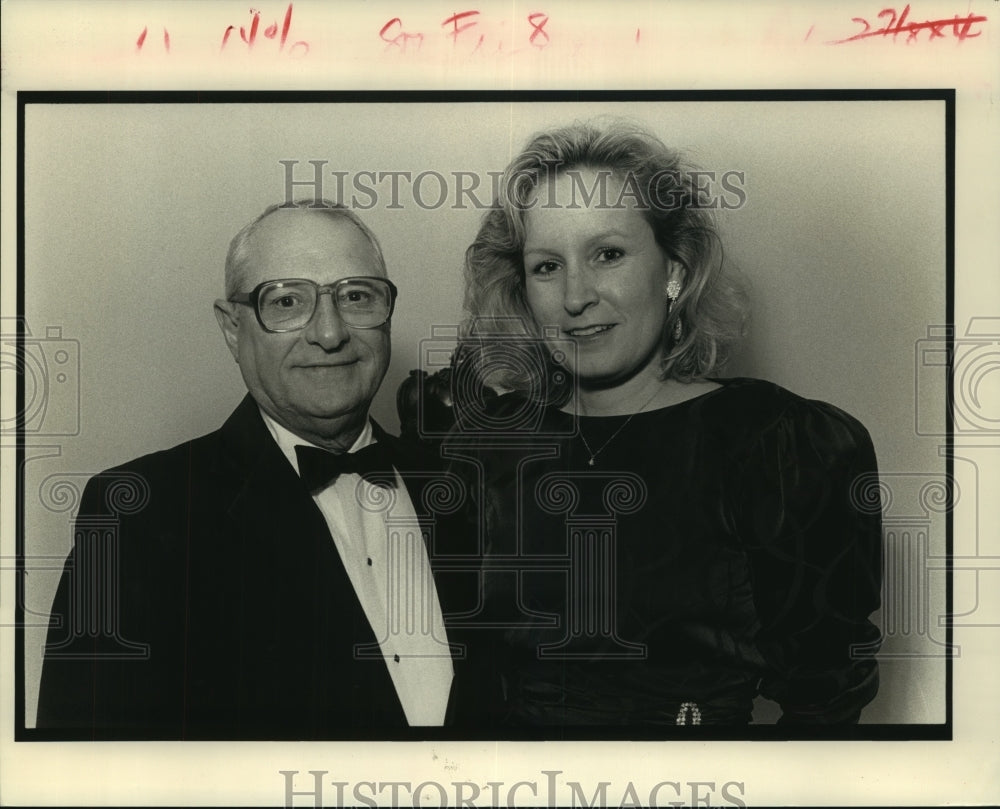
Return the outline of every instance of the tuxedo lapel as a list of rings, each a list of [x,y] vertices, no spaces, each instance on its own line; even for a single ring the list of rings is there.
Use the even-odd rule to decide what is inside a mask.
[[[240,589],[255,601],[247,607],[247,619],[252,616],[253,632],[264,651],[275,654],[274,669],[296,673],[298,681],[282,684],[288,688],[314,692],[317,706],[331,698],[329,689],[342,689],[341,699],[356,699],[359,684],[383,713],[375,722],[391,717],[405,726],[405,717],[383,660],[356,660],[355,645],[378,643],[353,588],[321,511],[268,431],[253,400],[247,397],[223,428],[224,444],[233,464],[234,488],[228,511],[233,536],[238,543]]]

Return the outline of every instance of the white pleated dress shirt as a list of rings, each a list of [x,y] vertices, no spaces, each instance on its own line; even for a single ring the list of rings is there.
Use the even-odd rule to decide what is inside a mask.
[[[441,610],[424,543],[407,490],[397,471],[391,509],[387,509],[386,490],[368,483],[356,474],[344,474],[312,497],[323,514],[337,550],[378,643],[378,649],[362,650],[363,654],[383,657],[410,726],[442,726],[444,720],[454,674]],[[315,446],[295,435],[261,411],[266,425],[295,472],[299,473],[295,445]],[[349,451],[354,452],[374,442],[370,421]]]

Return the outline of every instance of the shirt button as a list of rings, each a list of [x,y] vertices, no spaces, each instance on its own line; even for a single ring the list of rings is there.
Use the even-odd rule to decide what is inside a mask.
[[[395,654],[394,657],[394,661],[398,663],[400,662],[400,658],[398,654]]]
[[[367,559],[367,564],[370,568],[372,565],[372,560],[369,556]]]

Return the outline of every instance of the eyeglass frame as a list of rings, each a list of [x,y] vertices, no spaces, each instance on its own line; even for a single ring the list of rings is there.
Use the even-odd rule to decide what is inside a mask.
[[[329,284],[319,284],[311,279],[297,278],[288,278],[268,280],[261,283],[248,293],[237,293],[226,300],[230,302],[252,306],[259,325],[266,333],[288,333],[302,330],[308,327],[316,313],[321,295],[329,292],[338,316],[342,317],[334,295],[336,287],[346,282],[357,281],[375,281],[386,284],[390,294],[388,313],[384,320],[378,324],[367,326],[355,326],[345,322],[347,328],[368,330],[382,327],[391,319],[398,294],[398,288],[387,278],[376,276],[349,276],[335,280]],[[310,318],[301,326],[284,329],[276,329],[266,326],[263,321],[259,305],[260,293],[265,287],[275,284],[283,285],[291,283],[306,283],[316,287],[316,301]]]

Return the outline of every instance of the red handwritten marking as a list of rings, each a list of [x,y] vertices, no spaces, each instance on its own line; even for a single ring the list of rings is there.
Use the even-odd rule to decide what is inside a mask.
[[[394,25],[398,25],[401,29],[402,25],[401,18],[396,17],[391,19],[383,25],[379,32],[379,36],[382,40],[392,44],[396,44],[396,39],[387,39],[385,35]]]
[[[635,40],[636,44],[638,44],[640,40],[640,29],[636,28]]]
[[[238,28],[242,41],[252,50],[256,44],[260,21],[260,11],[253,9],[249,9],[253,16],[248,34],[246,27],[242,26]],[[289,3],[286,10],[282,25],[279,46],[279,52],[283,52],[286,46],[291,25],[293,10],[293,4]],[[264,38],[273,40],[278,34],[278,25],[276,21],[264,29]],[[226,28],[223,36],[220,51],[225,49],[232,33],[236,30],[236,26],[231,25]],[[309,44],[304,41],[297,41],[289,49],[289,54],[293,54],[296,48],[302,47],[308,54]]]
[[[472,30],[484,20],[479,10],[469,9],[449,15],[440,23],[444,36],[450,38],[454,46],[460,45],[460,38],[469,48],[469,54],[484,53],[494,48],[493,38],[493,29],[478,35]],[[391,47],[397,48],[402,52],[406,52],[408,44],[415,39],[418,48],[423,45],[425,38],[423,32],[405,31],[401,17],[393,17],[384,23],[378,31],[378,36],[386,45],[387,50]],[[528,15],[527,19],[532,29],[528,38],[530,43],[540,50],[549,44],[551,38],[545,27],[549,21],[548,15],[542,12],[536,12]],[[496,40],[495,51],[500,53],[508,44],[502,36]],[[499,20],[500,28],[506,25],[507,20]],[[507,52],[514,54],[521,51],[515,49]],[[637,40],[640,34],[638,28],[636,32]]]
[[[244,42],[246,42],[251,48],[255,45],[256,36],[259,25],[260,13],[256,11],[253,16],[249,38],[247,37],[245,29],[241,26],[240,29],[240,35]]]
[[[478,16],[480,12],[477,9],[468,11],[457,13],[446,19],[441,23],[442,27],[452,24],[453,28],[449,35],[453,38],[453,42],[457,42],[458,34],[476,25],[477,21],[474,20],[463,25],[459,26],[459,22],[473,16]]]
[[[532,26],[533,30],[529,38],[529,43],[539,48],[543,48],[550,43],[550,39],[549,34],[543,29],[549,20],[548,16],[541,12],[536,12],[528,15],[528,23]],[[544,41],[540,44],[536,44],[536,39],[540,36],[544,36]],[[536,25],[537,19],[541,19],[540,23]]]
[[[812,25],[806,35],[803,41],[808,41],[816,25]]]
[[[136,51],[138,52],[142,50],[144,46],[148,31],[148,27],[144,27],[136,42]],[[170,51],[170,39],[169,32],[164,27],[163,34],[164,49],[168,54]]]
[[[929,40],[946,37],[944,30],[951,25],[951,34],[961,42],[981,35],[981,31],[972,32],[972,28],[975,24],[986,22],[988,18],[983,15],[968,14],[963,18],[956,14],[950,19],[944,18],[909,24],[907,20],[911,6],[907,4],[899,15],[894,8],[885,8],[877,14],[879,19],[889,18],[887,24],[882,28],[873,31],[867,19],[856,17],[851,21],[864,26],[864,30],[848,38],[834,41],[828,44],[843,44],[877,36],[886,37],[891,36],[895,39],[900,34],[907,34],[906,43],[917,41],[920,31],[929,31]]]
[[[391,19],[380,29],[379,34],[380,39],[387,43],[387,47],[396,47],[405,53],[407,44],[411,39],[416,40],[418,49],[422,46],[424,38],[423,34],[418,32],[414,34],[402,30],[402,22],[400,18],[396,17]],[[400,33],[390,39],[386,35],[394,25],[400,28]]]
[[[286,43],[291,24],[293,5],[290,3],[287,8],[283,23],[279,51],[283,50]],[[273,38],[276,32],[276,23],[266,31],[264,35]]]

